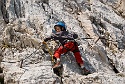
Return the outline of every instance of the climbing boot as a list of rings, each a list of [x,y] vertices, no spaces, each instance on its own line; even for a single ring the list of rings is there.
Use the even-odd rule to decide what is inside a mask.
[[[85,68],[82,68],[81,72],[83,75],[87,75],[92,73],[84,67]]]
[[[53,67],[53,71],[57,76],[61,77],[63,72],[63,65],[60,63],[56,63]]]

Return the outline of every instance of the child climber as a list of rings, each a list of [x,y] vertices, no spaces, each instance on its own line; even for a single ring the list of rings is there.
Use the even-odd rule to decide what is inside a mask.
[[[44,38],[44,42],[48,42],[46,41],[53,39],[54,40],[58,40],[61,44],[61,45],[54,53],[54,58],[56,59],[56,63],[53,67],[53,69],[58,67],[60,64],[60,58],[61,54],[67,53],[68,51],[72,51],[74,54],[76,61],[81,68],[82,70],[82,74],[86,75],[90,73],[90,71],[89,71],[85,68],[84,63],[81,57],[79,49],[77,43],[74,39],[75,39],[79,36],[78,35],[74,33],[68,33],[70,32],[66,31],[66,27],[64,22],[57,22],[55,26],[54,27],[54,28],[56,32],[57,33],[51,33],[53,34],[49,37],[45,39]]]

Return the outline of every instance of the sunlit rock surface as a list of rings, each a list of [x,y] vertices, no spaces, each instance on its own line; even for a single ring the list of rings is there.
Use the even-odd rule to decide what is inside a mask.
[[[41,47],[40,48],[41,43],[45,37],[49,36],[53,30],[54,24],[59,21],[64,21],[66,24],[68,32],[69,31],[77,33],[79,36],[79,38],[75,40],[78,42],[80,51],[83,59],[85,63],[85,67],[90,70],[92,74],[86,76],[81,74],[79,66],[78,66],[72,53],[68,53],[61,56],[61,61],[63,65],[64,69],[62,82],[65,84],[121,84],[125,84],[125,56],[124,58],[125,52],[125,0],[1,0],[0,3],[0,38],[0,54],[1,68],[3,68],[3,72],[1,72],[4,76],[4,80],[5,84],[61,84],[61,79],[54,74],[52,69],[51,58],[49,54],[44,53]],[[53,53],[55,44],[55,43],[50,41],[48,44]],[[118,70],[119,73],[115,73],[114,71]],[[93,38],[91,39],[84,39],[86,38]],[[22,69],[20,67],[22,63]],[[112,62],[114,66],[110,63]],[[22,58],[23,62],[21,63]]]

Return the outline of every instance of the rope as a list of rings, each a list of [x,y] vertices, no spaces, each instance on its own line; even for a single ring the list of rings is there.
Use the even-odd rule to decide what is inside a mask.
[[[2,50],[5,50],[5,48],[9,48],[9,46],[8,45],[4,45],[3,43],[2,48]]]
[[[45,44],[47,49],[48,49],[48,53],[50,54],[52,61],[51,60],[52,64],[54,64],[54,60],[53,55],[50,49],[45,41],[42,43]],[[63,84],[62,78],[63,79],[62,75],[58,77],[60,77],[60,84]],[[56,79],[53,83],[54,84],[56,83]],[[62,74],[61,71],[60,72],[59,70],[60,74]]]
[[[48,49],[48,53],[50,54],[51,58],[52,65],[53,63],[54,65],[54,60],[53,55],[50,49],[45,41],[43,41],[43,44],[45,44],[47,49]]]

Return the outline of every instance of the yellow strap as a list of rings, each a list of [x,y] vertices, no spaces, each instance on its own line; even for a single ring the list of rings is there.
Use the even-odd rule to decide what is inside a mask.
[[[8,45],[4,45],[1,47],[8,48],[10,47]]]
[[[53,55],[51,51],[50,50],[50,49],[45,41],[43,41],[43,44],[45,44],[47,49],[48,49],[49,54],[50,54],[52,59],[52,63],[54,63]]]

